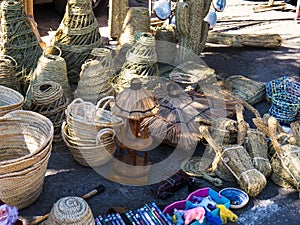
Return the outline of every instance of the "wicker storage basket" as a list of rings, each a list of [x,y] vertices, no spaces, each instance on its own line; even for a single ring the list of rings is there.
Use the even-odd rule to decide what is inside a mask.
[[[17,91],[20,91],[20,85],[16,75],[16,71],[17,63],[13,58],[7,55],[0,55],[0,85],[2,85],[13,89]]]
[[[17,110],[22,108],[24,102],[24,98],[23,95],[16,91],[10,88],[3,86],[0,85],[0,116],[2,116],[10,112],[10,111]]]
[[[22,2],[17,0],[6,0],[1,2],[1,11],[0,42],[0,49],[2,54],[11,56],[15,59],[18,64],[16,69],[17,73],[17,76],[21,86],[21,93],[25,94],[30,81],[31,72],[33,71],[37,64],[37,62],[42,53],[42,49],[36,36],[24,11],[24,8]]]
[[[69,127],[70,134],[74,137],[79,137],[82,139],[94,140],[96,136],[99,131],[104,128],[110,128],[114,129],[117,134],[124,123],[123,119],[119,117],[115,116],[109,111],[104,109],[108,104],[104,104],[102,108],[99,108],[102,103],[108,99],[113,99],[112,95],[111,97],[107,97],[102,99],[98,102],[96,106],[93,103],[85,102],[81,99],[75,99],[67,108],[65,112],[66,116],[66,120]]]
[[[64,224],[73,225],[95,225],[95,221],[91,210],[87,203],[83,198],[78,197],[74,197],[70,196],[72,197],[65,197],[58,200],[54,205],[52,209],[46,222],[47,225],[60,225]]]
[[[88,60],[82,65],[82,69],[80,75],[80,80],[79,80],[77,88],[74,95],[75,98],[80,98],[91,103],[96,104],[98,101],[100,99],[107,96],[113,95],[114,92],[112,87],[109,82],[109,74],[107,73],[109,69],[105,68],[100,61],[96,60]]]
[[[35,201],[41,193],[45,174],[49,158],[51,153],[53,134],[53,126],[50,120],[43,116],[35,112],[18,110],[9,113],[0,119],[1,140],[0,149],[0,184],[1,182],[0,198],[4,200],[7,204],[15,205],[20,209],[26,207]]]
[[[50,119],[53,124],[54,128],[54,141],[58,143],[61,139],[61,127],[62,123],[65,118],[65,109],[67,108],[68,102],[65,96],[64,91],[61,86],[61,85],[53,81],[46,81],[42,82],[39,82],[33,85],[32,90],[32,101],[30,106],[30,110],[37,112],[45,116]]]
[[[89,56],[92,49],[102,47],[103,43],[102,38],[99,31],[98,24],[97,20],[92,10],[91,0],[68,0],[65,13],[60,25],[57,30],[51,42],[52,45],[57,46],[62,50],[62,57],[66,60],[67,65],[69,84],[77,86],[81,66],[86,60]]]
[[[91,143],[86,143],[79,140],[75,140],[70,137],[68,133],[68,127],[64,121],[62,128],[62,136],[64,141],[71,152],[74,158],[80,165],[85,166],[96,167],[104,164],[111,160],[116,149],[116,145],[114,142],[114,131],[109,128],[105,128],[99,131],[95,139],[95,143],[89,142]]]

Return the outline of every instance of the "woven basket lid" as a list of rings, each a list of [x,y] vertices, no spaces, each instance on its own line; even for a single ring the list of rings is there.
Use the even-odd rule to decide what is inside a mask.
[[[85,200],[79,197],[75,197],[71,196],[69,197],[65,197],[58,200],[54,205],[49,215],[47,222],[48,225],[57,225],[61,224],[76,225],[94,225],[95,223],[93,215],[90,208]]]
[[[130,87],[124,90],[116,96],[115,103],[111,110],[113,114],[118,116],[136,120],[152,116],[157,114],[159,109],[157,103],[154,99],[153,94],[142,87],[142,83],[139,79],[133,78]]]

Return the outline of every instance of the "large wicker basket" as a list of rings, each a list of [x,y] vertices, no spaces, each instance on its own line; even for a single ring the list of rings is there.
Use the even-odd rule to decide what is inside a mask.
[[[4,200],[7,204],[17,206],[19,209],[27,207],[35,201],[41,193],[45,174],[51,152],[53,135],[53,126],[50,120],[43,116],[37,113],[29,111],[16,110],[7,114],[0,119],[0,184],[1,182],[0,198]]]
[[[3,86],[0,85],[0,116],[2,116],[10,112],[10,111],[17,110],[22,108],[24,102],[24,98],[23,95],[16,91],[10,88]]]

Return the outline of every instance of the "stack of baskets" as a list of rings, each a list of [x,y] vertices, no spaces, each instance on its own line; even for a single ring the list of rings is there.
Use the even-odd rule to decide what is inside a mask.
[[[269,114],[275,117],[279,122],[288,124],[291,122],[296,120],[299,115],[300,105],[300,82],[295,81],[294,79],[287,76],[283,76],[279,78],[271,81],[266,84],[266,94],[267,100],[271,102],[272,104],[269,110]]]
[[[62,136],[64,141],[70,150],[75,160],[81,165],[93,167],[102,165],[109,161],[116,150],[116,146],[114,140],[114,135],[119,132],[120,129],[124,122],[121,118],[115,116],[109,111],[104,109],[108,104],[104,104],[102,108],[98,108],[105,100],[114,98],[110,96],[101,100],[95,105],[89,102],[86,102],[79,98],[75,99],[67,108],[65,112],[66,116],[66,122],[63,123],[62,128]]]
[[[42,190],[45,175],[49,158],[51,153],[53,134],[53,126],[50,120],[40,114],[30,111],[17,110],[7,114],[0,119],[0,181],[1,185],[0,194],[0,198],[8,204],[16,206],[20,209],[25,208],[37,200]]]
[[[24,101],[24,97],[18,92],[10,88],[3,86],[0,85],[0,116],[2,116],[12,111],[17,110],[22,108]]]

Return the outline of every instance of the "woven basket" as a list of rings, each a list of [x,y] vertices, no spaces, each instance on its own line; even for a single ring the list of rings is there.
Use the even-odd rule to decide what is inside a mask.
[[[253,80],[240,75],[234,75],[236,76],[231,76],[226,79],[226,80],[230,85],[232,89],[233,94],[244,100],[249,103],[249,104],[254,105],[258,103],[264,99],[266,91],[264,83],[256,81]]]
[[[104,128],[110,128],[114,129],[117,134],[124,122],[120,117],[115,116],[109,111],[104,109],[108,104],[104,104],[102,108],[99,108],[102,103],[108,99],[115,98],[111,96],[111,97],[104,98],[99,101],[96,106],[91,103],[85,102],[81,99],[75,99],[67,108],[65,112],[66,116],[66,120],[69,127],[70,134],[75,137],[79,137],[82,139],[87,139],[89,140],[94,139],[99,131]]]
[[[76,87],[79,79],[79,74],[81,70],[81,65],[86,61],[89,56],[92,49],[102,47],[103,43],[101,36],[99,32],[98,23],[96,19],[92,10],[91,0],[68,0],[68,2],[64,16],[60,25],[51,41],[52,45],[57,46],[62,50],[62,56],[65,60],[67,64],[68,75],[69,83]]]
[[[63,123],[62,128],[62,136],[65,143],[71,152],[74,158],[80,165],[85,166],[95,167],[100,166],[106,163],[113,158],[113,154],[114,154],[116,149],[116,145],[114,142],[114,131],[109,128],[105,128],[99,131],[95,139],[95,143],[90,143],[86,144],[80,143],[78,140],[77,142],[73,140],[71,143],[69,140],[67,123]],[[104,138],[107,140],[103,141],[101,137],[109,135],[111,138]]]
[[[112,87],[109,82],[109,74],[107,73],[110,68],[108,69],[104,67],[100,61],[96,60],[88,60],[82,65],[82,69],[80,75],[80,79],[78,83],[78,86],[75,92],[74,97],[76,98],[80,98],[85,101],[92,102],[90,103],[96,104],[98,101],[100,99],[107,96],[113,95],[114,92]]]
[[[17,91],[20,91],[20,85],[16,75],[16,71],[17,63],[13,58],[7,55],[0,55],[0,85],[2,85],[13,89]]]
[[[300,108],[300,97],[297,96],[288,92],[281,92],[272,95],[272,104],[269,110],[269,114],[274,117],[280,122],[289,124],[291,122],[296,120],[298,112]]]
[[[39,58],[37,66],[33,73],[33,76],[30,85],[28,92],[27,90],[26,99],[26,104],[29,108],[32,100],[32,89],[34,84],[45,81],[53,81],[61,85],[66,97],[69,101],[71,101],[73,97],[72,96],[71,89],[68,80],[67,73],[67,69],[65,60],[61,57],[62,52],[61,51],[58,47],[54,46],[48,46],[44,51],[41,57]],[[47,52],[49,48],[54,48],[58,50],[58,55],[52,54],[48,54]]]
[[[0,194],[0,198],[8,204],[16,206],[20,209],[24,208],[30,205],[36,201],[41,193],[43,187],[44,179],[48,163],[50,157],[51,151],[49,151],[46,156],[37,163],[26,169],[16,172],[11,173],[7,173],[3,175],[0,175],[1,189]]]
[[[29,111],[16,110],[7,114],[0,119],[1,146],[0,151],[0,184],[1,182],[0,198],[11,205],[15,205],[20,209],[26,207],[35,201],[41,192],[47,165],[51,152],[53,133],[53,127],[51,121],[45,117],[37,113]]]
[[[87,203],[83,198],[77,197],[65,197],[60,199],[54,204],[54,205],[52,209],[46,222],[47,225],[60,225],[64,224],[73,225],[95,225],[95,221],[91,210]]]
[[[14,58],[18,64],[16,71],[17,72],[17,76],[21,86],[21,93],[25,94],[30,81],[30,74],[32,70],[36,67],[38,60],[42,53],[42,50],[40,46],[36,36],[24,11],[23,5],[21,1],[15,0],[7,0],[1,2],[1,30],[0,35],[1,39],[0,44],[1,53],[4,55],[8,55]]]
[[[2,116],[11,111],[21,109],[23,105],[24,101],[24,97],[18,92],[10,88],[3,86],[0,85],[0,116]]]
[[[57,83],[53,81],[45,81],[43,82],[39,82],[33,85],[32,90],[32,103],[30,107],[30,110],[37,112],[45,116],[50,119],[53,124],[54,128],[54,141],[58,143],[61,139],[61,127],[62,123],[65,118],[65,109],[67,108],[68,102],[66,98],[63,90],[61,86]]]
[[[149,76],[158,76],[159,72],[157,64],[157,56],[155,48],[155,40],[154,36],[150,33],[146,32],[140,32],[135,35],[135,41],[132,46],[127,52],[126,56],[126,60],[121,69],[120,74],[113,79],[112,84],[116,92],[119,93],[126,88],[130,87],[130,83],[133,78],[137,78],[141,79],[146,78]]]

